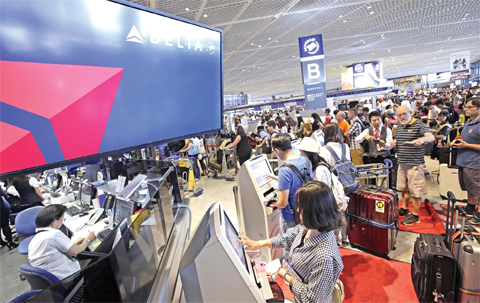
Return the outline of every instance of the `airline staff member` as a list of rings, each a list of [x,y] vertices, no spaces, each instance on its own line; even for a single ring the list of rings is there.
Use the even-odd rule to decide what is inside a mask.
[[[90,242],[97,238],[93,232],[89,233],[85,239],[78,239],[73,242],[59,229],[62,225],[65,219],[66,206],[58,204],[52,204],[41,210],[37,215],[35,222],[37,227],[36,231],[37,233],[30,243],[28,249],[28,258],[31,265],[46,270],[54,275],[59,279],[63,279],[80,270],[80,265],[78,261],[72,258],[86,249]]]
[[[408,217],[400,222],[405,225],[411,225],[416,223],[420,223],[419,211],[421,203],[421,196],[427,194],[426,182],[423,167],[425,163],[424,159],[425,151],[424,143],[430,143],[435,140],[434,136],[428,132],[427,126],[419,120],[413,118],[413,112],[408,106],[400,106],[397,110],[397,115],[401,126],[397,127],[396,139],[391,142],[390,147],[397,147],[397,160],[399,164],[397,174],[397,183],[396,187],[398,191],[402,191],[403,199],[403,205],[399,212],[399,216],[406,216]],[[409,210],[409,200],[413,196],[413,209],[411,214]]]

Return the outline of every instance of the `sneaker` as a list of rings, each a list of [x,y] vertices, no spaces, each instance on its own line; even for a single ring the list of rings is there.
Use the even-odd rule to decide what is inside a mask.
[[[399,212],[399,216],[405,216],[405,217],[410,214],[410,210],[408,209],[400,208]]]
[[[419,216],[412,215],[414,214],[409,214],[406,219],[405,219],[400,222],[404,225],[411,225],[416,224],[421,222],[421,221]]]

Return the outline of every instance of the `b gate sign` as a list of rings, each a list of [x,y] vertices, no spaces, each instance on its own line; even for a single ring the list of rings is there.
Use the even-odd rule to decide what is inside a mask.
[[[312,84],[324,84],[319,86],[323,92],[317,90],[315,94],[321,94],[325,96],[325,85],[326,80],[324,56],[322,35],[312,35],[314,36],[300,37],[299,40],[300,58],[302,70],[302,78],[306,93],[307,91],[307,85],[309,90]],[[311,98],[310,102],[306,99],[306,105],[307,109],[314,109],[327,106],[319,103],[319,98]]]

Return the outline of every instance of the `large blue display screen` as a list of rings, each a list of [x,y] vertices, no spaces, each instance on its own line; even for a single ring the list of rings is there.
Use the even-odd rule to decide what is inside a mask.
[[[0,173],[5,173],[143,145],[221,128],[222,84],[222,31],[183,20],[126,2],[99,0],[46,0],[2,0],[0,10],[0,82],[1,87],[0,98]]]

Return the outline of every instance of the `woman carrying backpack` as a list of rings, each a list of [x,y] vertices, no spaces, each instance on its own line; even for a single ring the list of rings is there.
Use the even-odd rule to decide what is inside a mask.
[[[342,226],[335,231],[337,242],[339,246],[344,246],[348,244],[347,235],[347,223],[345,215],[345,211],[348,205],[348,199],[344,193],[343,186],[335,175],[330,171],[330,167],[325,159],[319,155],[321,148],[319,143],[311,138],[307,137],[302,140],[299,146],[299,149],[302,155],[309,159],[312,165],[313,174],[314,180],[322,182],[329,186],[333,191],[338,208]]]
[[[350,150],[348,145],[344,143],[344,138],[341,133],[337,124],[329,124],[325,126],[324,130],[325,146],[328,146],[334,150],[337,155],[341,158],[342,152],[342,145],[346,152],[346,159],[351,160],[350,154]],[[335,160],[332,154],[328,150],[327,148],[322,148],[320,152],[320,156],[322,156],[331,167],[335,164]]]

